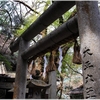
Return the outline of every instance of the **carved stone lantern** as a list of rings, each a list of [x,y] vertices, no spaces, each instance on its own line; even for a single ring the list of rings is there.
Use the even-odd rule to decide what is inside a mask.
[[[43,91],[47,91],[45,90],[51,86],[50,84],[46,84],[45,82],[41,80],[32,79],[28,81],[27,84],[27,88],[29,88],[28,98],[39,99],[41,99],[41,95],[45,95],[45,92]]]

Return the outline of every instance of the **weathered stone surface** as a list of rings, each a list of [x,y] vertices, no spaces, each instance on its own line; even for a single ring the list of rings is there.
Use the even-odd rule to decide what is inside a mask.
[[[99,26],[100,22],[99,15],[98,2],[96,1],[80,1],[79,3],[79,1],[75,4],[77,4],[77,11],[78,19],[79,33],[81,45],[81,51],[82,63],[83,73],[84,89],[84,98],[89,99],[87,98],[92,99],[100,99],[100,75],[99,77],[100,73],[100,24]]]

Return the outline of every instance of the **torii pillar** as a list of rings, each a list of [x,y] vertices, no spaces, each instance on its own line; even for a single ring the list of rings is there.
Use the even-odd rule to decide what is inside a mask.
[[[27,68],[28,66],[27,61],[22,58],[21,53],[26,49],[29,47],[29,42],[24,40],[23,39],[22,37],[20,40],[19,47],[19,51],[18,55],[17,64],[16,74],[15,83],[14,90],[13,99],[25,99],[26,89],[27,74]]]
[[[82,59],[83,78],[84,86],[84,98],[87,99],[100,99],[100,19],[99,15],[98,2],[96,1],[77,1],[76,4],[77,8],[78,22],[79,30],[79,34],[81,45],[81,51],[80,51]]]
[[[49,91],[48,98],[51,99],[57,99],[57,93],[56,95],[57,91],[57,83],[56,85],[57,78],[57,74],[56,70],[49,72],[49,84],[51,84],[51,88],[50,86]]]

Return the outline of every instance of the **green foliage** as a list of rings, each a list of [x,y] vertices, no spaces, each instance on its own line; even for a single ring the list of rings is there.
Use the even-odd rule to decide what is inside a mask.
[[[4,56],[0,54],[0,61],[3,61],[7,70],[10,71],[11,71],[12,67],[11,69],[11,64]]]
[[[66,12],[63,16],[65,22],[71,15],[73,13],[70,11]]]
[[[24,24],[23,25],[22,24],[20,28],[16,30],[15,35],[16,36],[18,37],[19,36],[26,30],[27,30],[30,25],[40,16],[38,14],[38,16],[34,14],[34,15],[29,16],[28,18],[24,20]],[[45,6],[44,7],[44,11],[47,9],[50,4],[50,0],[47,0]]]
[[[73,15],[76,11],[76,7],[74,6],[75,7],[71,8],[72,9],[66,12],[66,13],[62,15],[64,22],[68,20],[72,15],[73,17]],[[52,24],[53,27],[54,25],[54,28],[58,28],[56,27],[60,26],[59,21],[59,19],[55,20]]]
[[[46,10],[51,3],[50,4],[50,0],[47,0],[45,5],[44,8],[44,12]]]
[[[16,30],[15,34],[17,37],[21,35],[26,29],[28,29],[29,26],[35,21],[38,16],[34,15],[35,16],[32,15],[30,16],[26,19],[25,20],[23,26],[22,24],[20,28]]]
[[[64,57],[62,62],[62,73],[66,73],[66,74],[68,76],[69,74],[76,75],[77,73],[73,71],[72,69],[74,69],[75,71],[79,71],[80,68],[82,66],[72,63],[72,59],[73,59],[73,43],[70,43],[68,44],[70,46],[70,48]],[[71,69],[71,68],[73,68]]]
[[[66,67],[67,69],[66,60],[70,66],[71,63],[72,55],[72,53],[70,51],[70,50],[68,50],[64,57],[63,56],[62,65],[62,73],[66,73]],[[74,44],[72,43],[67,43],[68,44],[66,44],[68,48],[69,46],[69,49],[71,48],[70,47]]]
[[[57,28],[59,25],[59,19],[57,19],[57,20],[52,23],[52,25],[55,27],[53,28]]]
[[[68,11],[64,14],[63,15],[64,21],[66,21],[70,18],[73,17],[76,12],[76,6],[73,7]]]

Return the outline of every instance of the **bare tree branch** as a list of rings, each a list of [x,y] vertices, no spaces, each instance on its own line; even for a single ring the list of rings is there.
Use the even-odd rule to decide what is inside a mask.
[[[9,17],[11,24],[11,30],[12,28],[12,20],[8,10],[4,9],[0,9],[0,11],[3,11],[7,13]]]
[[[8,10],[4,9],[0,9],[0,11],[3,11],[7,13],[9,17],[11,24],[10,30],[11,29],[12,31],[12,20]],[[6,43],[9,39],[10,37],[8,35],[8,37],[5,41],[2,47],[2,49],[3,49]]]
[[[82,76],[84,75],[79,72],[74,70],[67,62],[67,60],[66,62],[63,58],[63,60],[67,65],[67,66],[75,72],[81,75]]]
[[[19,15],[16,9],[16,7],[18,4],[18,3],[14,6],[13,2],[12,5],[19,19],[21,20]]]
[[[39,14],[39,13],[26,4],[22,1],[16,0],[13,1],[18,2],[24,5],[25,6],[26,6],[32,11],[38,14]]]
[[[2,7],[3,6],[9,1],[7,1],[3,3],[0,7],[1,9]]]

